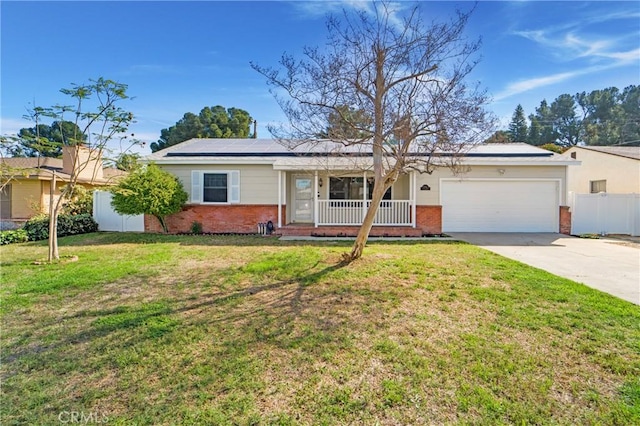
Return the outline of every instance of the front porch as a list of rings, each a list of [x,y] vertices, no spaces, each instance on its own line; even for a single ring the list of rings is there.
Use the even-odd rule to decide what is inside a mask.
[[[360,228],[359,226],[316,226],[313,224],[290,224],[276,230],[276,235],[285,236],[299,236],[330,237],[356,237]],[[425,234],[422,229],[409,226],[373,226],[369,235],[375,237],[421,237]]]
[[[322,234],[320,227],[329,234],[342,233],[346,235],[353,234],[348,227],[360,227],[370,206],[374,181],[370,173],[362,172],[359,176],[352,172],[320,171],[309,172],[299,171],[281,171],[279,175],[278,210],[277,229],[289,228],[293,226],[301,231],[310,228],[316,228],[315,233]],[[416,173],[401,176],[386,193],[374,218],[374,228],[399,228],[416,229]],[[392,230],[380,231],[380,235],[387,233],[397,234],[398,229]],[[329,231],[326,227],[339,227]]]

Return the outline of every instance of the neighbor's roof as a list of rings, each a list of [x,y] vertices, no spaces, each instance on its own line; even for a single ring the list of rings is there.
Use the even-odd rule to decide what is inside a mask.
[[[329,140],[296,142],[292,148],[272,139],[192,139],[146,156],[145,161],[169,164],[257,164],[273,164],[274,168],[281,169],[292,167],[302,168],[307,167],[318,167],[321,163],[327,168],[329,161],[333,167],[345,167],[353,163],[354,158],[361,157],[361,162],[368,163],[367,157],[371,157],[368,144],[346,146]],[[560,156],[552,152],[525,143],[514,143],[512,144],[488,144],[475,146],[464,154],[465,162],[476,164],[530,164],[534,163],[566,165],[580,163]],[[440,152],[433,156],[451,157],[452,153]],[[418,157],[425,154],[409,154]]]
[[[595,151],[617,156],[640,160],[640,147],[632,147],[610,146],[580,146],[579,148],[592,151]]]
[[[63,171],[63,160],[55,158],[45,157],[2,157],[0,162],[9,167],[19,171],[23,171],[31,177],[47,180],[51,179],[51,172],[55,171],[58,178],[62,180],[68,180],[71,176]],[[104,179],[96,179],[90,183],[105,183],[109,180],[125,175],[127,173],[115,168],[103,168],[103,175]],[[80,181],[85,183],[89,181],[85,179]]]
[[[0,161],[10,167],[18,169],[36,169],[38,168],[52,170],[61,171],[63,167],[63,160],[61,159],[46,157],[7,157]]]

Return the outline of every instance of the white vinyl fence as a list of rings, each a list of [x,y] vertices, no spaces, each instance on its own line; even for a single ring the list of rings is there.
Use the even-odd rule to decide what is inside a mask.
[[[121,215],[114,211],[111,205],[112,194],[105,191],[95,191],[93,198],[93,216],[98,225],[100,231],[133,232],[144,232],[144,215]]]
[[[610,194],[606,193],[590,194],[577,194],[570,192],[570,200],[572,228],[571,233],[575,235],[586,234],[622,234],[636,236],[640,236],[640,194]]]

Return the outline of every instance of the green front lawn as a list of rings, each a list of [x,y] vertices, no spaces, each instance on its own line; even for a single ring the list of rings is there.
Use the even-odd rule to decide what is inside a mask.
[[[79,261],[37,266],[33,261],[47,256],[44,242],[0,247],[2,339],[0,424],[58,424],[74,414],[109,424],[384,424],[640,424],[640,307],[470,245],[454,243],[370,243],[362,259],[344,268],[336,265],[349,243],[292,243],[257,237],[206,237],[101,233],[60,239],[62,255],[78,255]]]

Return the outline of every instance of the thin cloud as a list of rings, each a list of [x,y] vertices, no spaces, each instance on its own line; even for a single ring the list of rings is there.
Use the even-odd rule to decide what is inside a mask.
[[[23,128],[34,127],[35,124],[25,119],[20,119],[9,117],[0,117],[0,134],[5,135],[15,135]]]
[[[597,53],[599,57],[612,59],[615,61],[611,61],[606,65],[598,65],[586,67],[578,65],[576,70],[522,80],[508,84],[505,89],[494,96],[494,101],[499,101],[515,95],[530,91],[536,89],[570,80],[576,77],[586,75],[633,64],[637,64],[640,59],[640,49],[636,49],[628,52],[619,52]]]
[[[350,11],[364,12],[369,15],[375,15],[377,6],[375,1],[349,0],[344,1],[297,1],[292,3],[302,18],[308,18],[315,19],[329,15],[342,12],[343,10]],[[397,2],[390,2],[386,4],[389,14],[388,19],[390,24],[397,27],[402,27],[403,21],[401,13],[408,8],[407,3]]]
[[[366,1],[348,0],[350,1],[295,1],[291,3],[298,12],[302,18],[310,18],[314,19],[323,17],[329,14],[351,9],[352,10],[363,11],[369,13],[373,10],[370,2]]]
[[[606,59],[618,59],[626,62],[630,62],[637,59],[639,49],[624,50],[624,46],[619,46],[624,43],[620,38],[607,38],[603,36],[599,38],[589,38],[578,35],[574,32],[570,32],[563,34],[550,33],[544,30],[537,30],[533,31],[522,31],[513,33],[533,41],[546,49],[557,58],[562,58],[563,61],[571,61],[579,58],[595,60]]]
[[[531,40],[542,48],[547,49],[548,53],[566,61],[578,58],[604,59],[613,58],[621,55],[611,56],[621,52],[625,53],[635,50],[637,46],[637,21],[640,17],[640,13],[636,7],[630,8],[623,4],[622,9],[603,12],[601,8],[576,11],[576,19],[559,24],[546,26],[542,28],[533,29],[513,30],[512,34]],[[634,22],[625,35],[612,37],[602,28],[602,24],[622,26],[630,22]]]
[[[499,101],[511,96],[546,86],[559,83],[573,78],[584,73],[583,71],[575,71],[573,72],[566,72],[547,76],[528,79],[509,84],[503,91],[494,96],[494,101]]]
[[[493,97],[493,101],[499,101],[515,95],[519,94],[547,86],[560,83],[574,78],[580,76],[602,71],[620,66],[619,64],[614,64],[609,66],[596,66],[578,69],[578,70],[554,74],[546,76],[522,80],[508,84],[505,89]]]
[[[535,29],[512,31],[510,34],[525,38],[537,44],[549,57],[569,65],[573,65],[574,70],[542,76],[538,76],[509,83],[504,89],[494,97],[495,101],[543,87],[556,84],[570,80],[576,77],[631,65],[637,65],[640,61],[640,50],[637,46],[637,32],[614,37],[607,34],[595,32],[590,26],[594,24],[610,23],[617,26],[621,20],[638,19],[640,15],[636,10],[632,11],[614,11],[607,13],[592,12],[588,15],[582,15],[579,20],[559,25]]]

